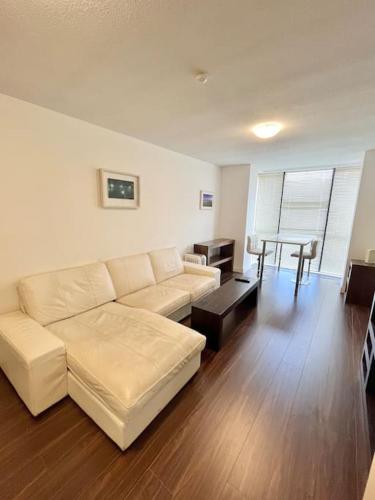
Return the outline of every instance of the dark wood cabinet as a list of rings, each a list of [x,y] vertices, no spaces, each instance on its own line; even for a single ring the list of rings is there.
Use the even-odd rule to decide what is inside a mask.
[[[362,368],[365,388],[369,391],[375,393],[375,294],[374,296],[370,315],[366,337],[363,349],[362,360]]]
[[[370,307],[372,302],[375,291],[375,263],[367,263],[361,260],[352,260],[350,264],[347,277],[345,297],[345,302]]]
[[[362,354],[361,370],[363,377],[363,381],[366,393],[366,400],[368,419],[370,442],[373,453],[375,450],[375,294],[374,296],[369,321]]]
[[[233,270],[234,248],[235,241],[232,239],[227,239],[221,238],[194,244],[194,253],[202,254],[206,256],[207,261],[207,265],[217,267],[221,269],[221,284],[222,284],[232,277]]]

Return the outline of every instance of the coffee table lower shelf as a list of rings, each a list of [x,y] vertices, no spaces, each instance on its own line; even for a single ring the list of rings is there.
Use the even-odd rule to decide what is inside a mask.
[[[207,348],[217,351],[221,348],[227,337],[232,333],[235,328],[249,313],[249,311],[257,305],[259,279],[253,279],[248,283],[240,282],[232,279],[207,296],[197,301],[192,304],[191,323],[191,327],[207,337]]]

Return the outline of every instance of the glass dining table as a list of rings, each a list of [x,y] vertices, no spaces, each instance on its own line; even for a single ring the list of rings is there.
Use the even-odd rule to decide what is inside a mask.
[[[297,270],[296,274],[295,287],[294,295],[297,296],[301,279],[303,256],[304,248],[312,242],[313,238],[308,236],[304,236],[281,234],[277,234],[270,237],[260,238],[262,242],[261,269],[260,267],[260,284],[262,284],[263,277],[265,256],[267,243],[275,243],[277,246],[285,244],[299,246],[299,254]]]

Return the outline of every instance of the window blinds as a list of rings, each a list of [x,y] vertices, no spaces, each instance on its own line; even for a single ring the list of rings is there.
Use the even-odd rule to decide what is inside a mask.
[[[258,180],[256,200],[255,223],[255,232],[259,239],[263,237],[270,237],[278,232],[279,217],[283,183],[283,173],[278,172],[276,173],[258,174]],[[274,255],[266,257],[265,262],[268,263],[273,263]],[[268,248],[273,248],[275,251],[275,245],[268,242]]]
[[[295,172],[286,172],[284,187],[283,198],[281,206],[280,233],[291,235],[301,235],[310,237],[318,240],[317,254],[317,258],[312,261],[311,266],[311,270],[319,270],[320,258],[329,204],[333,172],[333,168],[328,170],[305,171]],[[297,259],[289,255],[299,249],[295,246],[291,245],[283,245],[282,262],[283,267],[295,267],[297,264]]]
[[[255,231],[259,238],[272,235],[278,232],[290,235],[301,235],[310,236],[319,241],[317,258],[312,263],[311,269],[329,274],[342,275],[344,271],[346,261],[348,244],[350,236],[361,172],[360,167],[340,167],[335,169],[331,169],[304,171],[276,172],[258,175],[255,217]],[[297,247],[284,244],[282,253],[281,266],[294,269],[297,265],[297,259],[289,256]],[[266,263],[276,262],[274,255],[267,258]]]
[[[345,270],[348,247],[355,210],[357,196],[359,187],[361,172],[360,168],[353,167],[349,168],[337,168],[335,174],[329,215],[327,224],[327,228],[321,267],[321,272],[343,276]]]
[[[280,206],[283,181],[283,173],[278,172],[276,173],[258,174],[258,182],[256,200],[255,227],[255,233],[260,237],[264,237],[271,236],[278,232],[278,226]]]

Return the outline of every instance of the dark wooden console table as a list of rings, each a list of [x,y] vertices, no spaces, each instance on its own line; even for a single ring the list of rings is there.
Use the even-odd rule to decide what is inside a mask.
[[[250,279],[249,283],[237,281],[233,278],[213,292],[192,304],[191,323],[191,327],[204,334],[207,338],[207,347],[214,350],[218,351],[226,338],[244,318],[249,313],[250,309],[257,305],[259,279]]]
[[[234,253],[234,247],[235,241],[232,239],[227,239],[221,238],[194,244],[194,253],[202,254],[206,256],[207,261],[207,265],[217,267],[221,269],[221,282],[222,284],[232,277]]]
[[[375,263],[367,263],[361,260],[352,260],[348,272],[346,285],[345,302],[350,303],[371,307],[372,302],[375,290]]]

